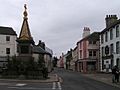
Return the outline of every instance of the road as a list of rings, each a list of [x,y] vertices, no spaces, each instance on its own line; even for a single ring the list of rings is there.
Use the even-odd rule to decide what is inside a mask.
[[[59,69],[55,69],[55,73],[59,74],[58,75],[62,77],[63,81],[62,86],[62,90],[120,90],[120,88],[114,87],[104,83],[97,81],[94,80],[89,78],[85,77],[78,72],[68,71],[70,70]]]
[[[53,73],[55,73],[59,75],[63,80],[63,82],[62,83],[58,82],[42,83],[36,82],[32,83],[34,82],[30,82],[20,81],[22,82],[14,81],[1,81],[0,79],[0,90],[120,90],[120,88],[114,87],[98,81],[96,81],[92,79],[86,77],[82,75],[78,72],[68,71],[70,70],[59,69],[55,69]]]

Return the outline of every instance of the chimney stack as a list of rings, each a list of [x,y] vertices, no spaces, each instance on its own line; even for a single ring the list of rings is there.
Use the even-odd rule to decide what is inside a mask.
[[[39,46],[45,50],[45,43],[40,40],[39,41],[39,42],[37,46]]]
[[[105,22],[106,20],[106,27],[108,27],[116,21],[117,21],[118,18],[117,15],[106,15]]]
[[[90,35],[90,31],[89,27],[84,27],[83,32],[83,33],[82,37],[84,38],[89,35]]]

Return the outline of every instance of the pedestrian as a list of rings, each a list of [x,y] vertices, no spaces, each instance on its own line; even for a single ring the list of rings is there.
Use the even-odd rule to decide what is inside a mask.
[[[116,69],[115,71],[115,65],[112,69],[112,82],[115,83],[115,73]]]
[[[115,80],[118,84],[119,80],[119,76],[120,72],[119,74],[119,69],[117,65],[116,68]]]
[[[117,65],[115,65],[112,69],[112,75],[113,73],[112,82],[115,83],[119,82],[119,69]]]

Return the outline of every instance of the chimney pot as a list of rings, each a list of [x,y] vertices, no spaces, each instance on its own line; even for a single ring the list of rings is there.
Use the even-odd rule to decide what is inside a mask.
[[[110,26],[112,24],[116,21],[117,21],[118,17],[117,19],[117,15],[106,15],[106,19],[105,17],[106,23],[106,27]]]

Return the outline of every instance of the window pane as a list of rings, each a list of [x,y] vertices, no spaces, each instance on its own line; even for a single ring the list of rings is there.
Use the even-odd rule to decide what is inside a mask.
[[[106,31],[105,36],[105,40],[107,43],[108,39],[108,33]]]
[[[6,41],[10,41],[10,36],[6,36]]]
[[[116,26],[116,37],[119,37],[119,26]]]
[[[119,42],[116,42],[116,54],[119,54]]]
[[[93,56],[96,56],[96,51],[93,51]]]
[[[113,29],[110,29],[110,40],[114,39],[113,38]]]
[[[80,51],[80,58],[82,58],[82,51]]]
[[[89,44],[92,44],[92,41],[89,41]]]
[[[93,41],[93,44],[96,44],[96,41]]]
[[[108,44],[105,48],[105,54],[108,55],[109,53],[109,48]]]
[[[6,48],[6,54],[10,54],[10,48]]]
[[[103,43],[103,38],[104,40],[103,35],[103,34],[101,34],[101,43]]]
[[[102,47],[102,56],[104,56],[104,47]]]
[[[110,52],[112,55],[114,51],[114,47],[112,43],[110,46]]]
[[[92,51],[89,51],[89,56],[92,56]]]

